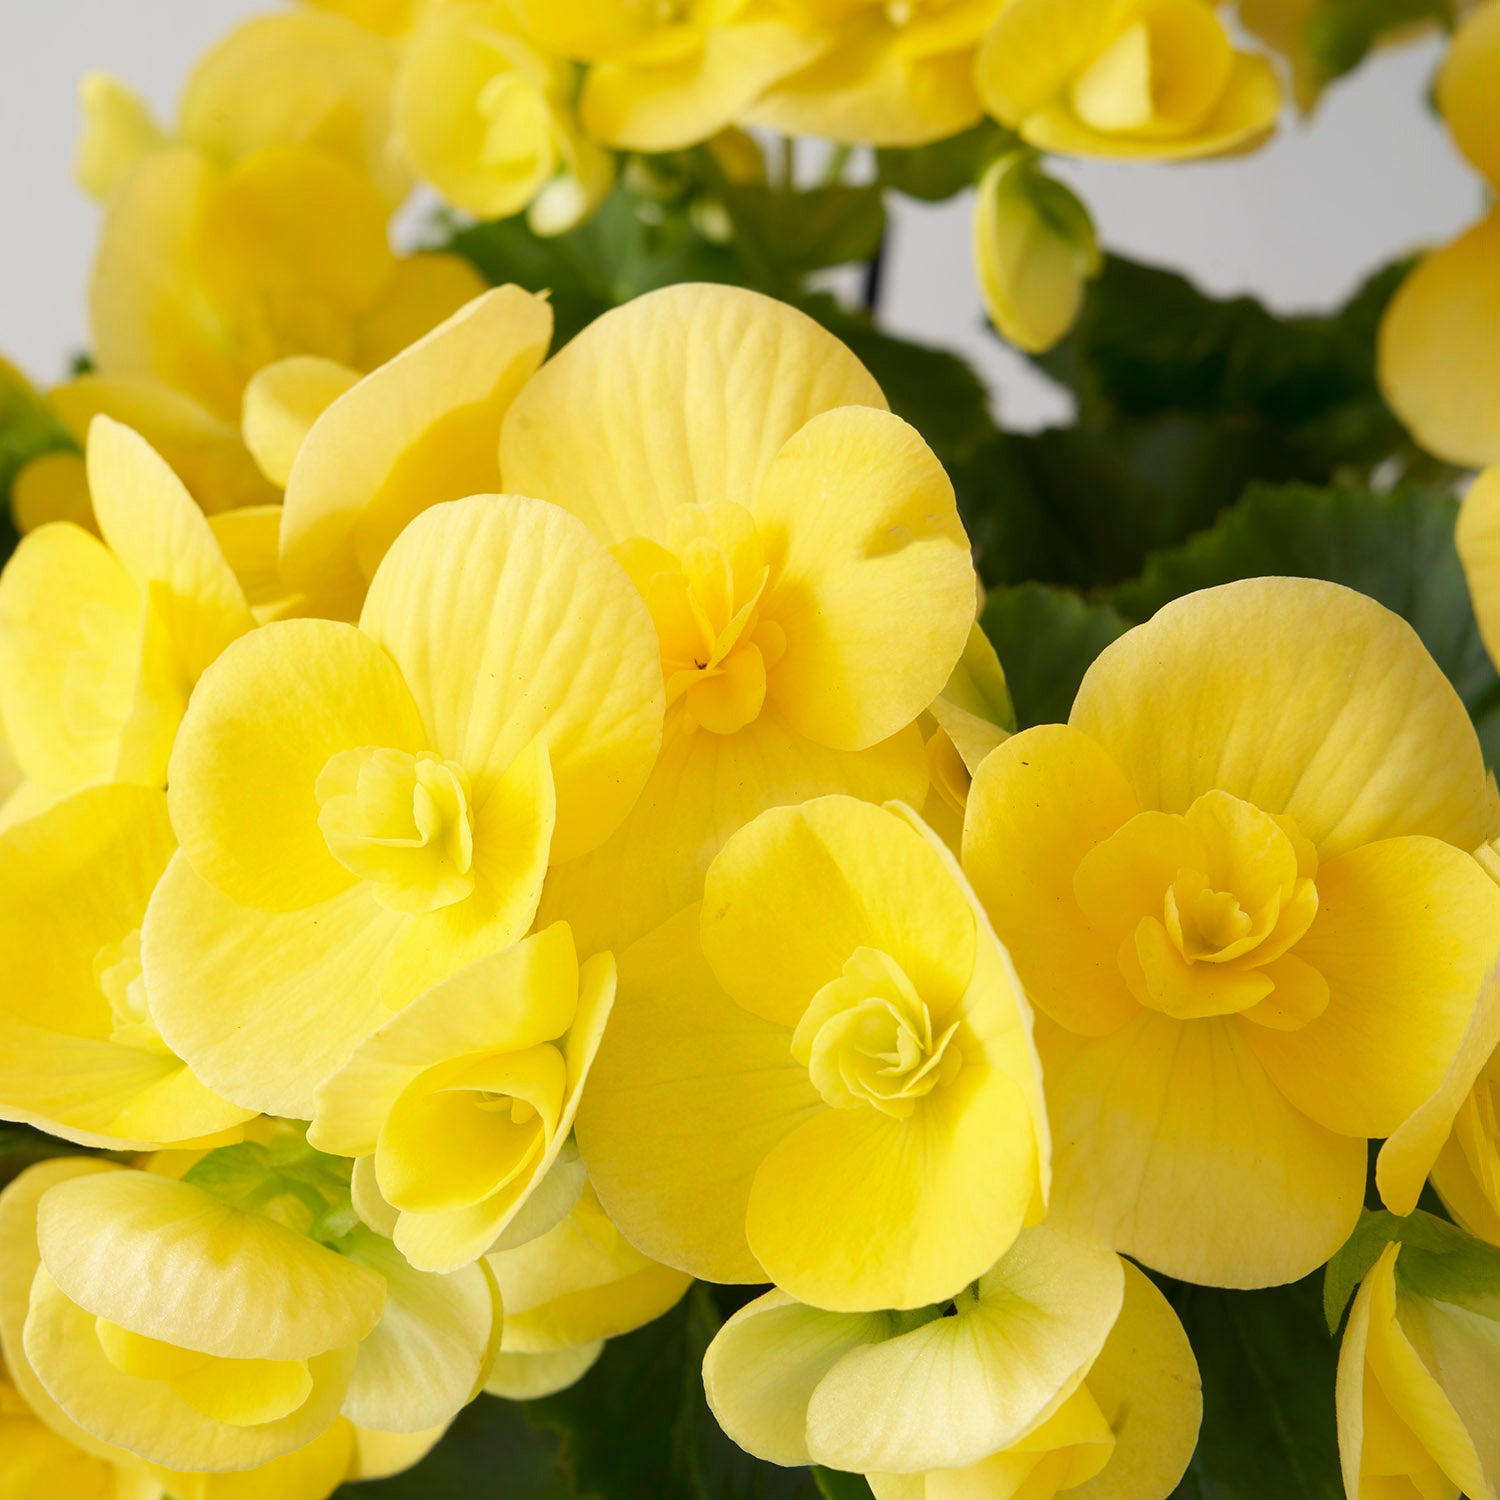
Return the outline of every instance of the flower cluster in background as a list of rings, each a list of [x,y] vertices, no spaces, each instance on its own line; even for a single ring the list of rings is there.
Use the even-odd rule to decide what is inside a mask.
[[[24,1499],[312,1500],[419,1465],[470,1405],[569,1434],[546,1495],[732,1494],[725,1441],[829,1495],[898,1500],[1166,1500],[1182,1481],[1277,1486],[1233,1445],[1273,1398],[1240,1399],[1242,1319],[1274,1326],[1317,1273],[1340,1354],[1282,1361],[1328,1479],[1354,1500],[1500,1494],[1500,793],[1500,466],[1500,394],[1495,216],[1327,319],[1283,323],[1105,255],[1081,202],[1044,168],[1047,153],[1172,160],[1252,149],[1275,127],[1283,75],[1201,0],[688,0],[665,4],[348,0],[258,16],[199,61],[168,124],[104,74],[86,80],[79,178],[103,204],[86,368],[44,395],[0,368],[0,465],[20,539],[1,576],[0,1107],[26,1164],[0,1195],[0,1491]],[[1079,425],[1026,440],[997,428],[958,362],[890,339],[814,284],[828,266],[878,261],[883,190],[940,198],[973,183],[978,281],[996,329],[1073,385]],[[1460,24],[1436,91],[1460,150],[1499,183],[1500,0]],[[1251,15],[1307,101],[1339,71],[1331,14]],[[772,132],[836,144],[823,182],[767,169]],[[632,1414],[671,1382],[669,1423],[641,1476],[626,1474]],[[421,183],[445,204],[419,250],[394,251],[391,227]],[[677,1364],[611,1366],[611,1352],[667,1328]],[[845,180],[846,148],[871,148],[876,181]]]

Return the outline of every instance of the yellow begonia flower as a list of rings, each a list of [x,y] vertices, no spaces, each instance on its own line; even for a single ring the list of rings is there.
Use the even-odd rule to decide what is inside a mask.
[[[292,361],[265,369],[247,393],[246,422],[282,428],[279,443],[263,432],[262,450],[279,446],[287,473],[280,546],[282,575],[330,617],[355,619],[384,553],[411,519],[438,502],[500,491],[499,440],[502,419],[517,393],[544,359],[554,326],[549,302],[514,285],[489,291],[318,411],[299,440],[295,412],[308,412],[336,385],[333,369]],[[281,413],[273,424],[270,407]]]
[[[1086,208],[1066,186],[1038,170],[1033,152],[1022,150],[1001,155],[983,174],[975,204],[974,257],[981,293],[989,318],[1002,336],[1021,350],[1035,354],[1051,348],[1069,332],[1081,308],[1087,280],[1097,275],[1103,263]]]
[[[411,1265],[442,1272],[467,1264],[492,1248],[552,1168],[568,1134],[615,995],[614,960],[606,953],[579,964],[569,929],[561,922],[462,970],[423,994],[371,1034],[316,1092],[309,1142],[322,1151],[364,1160],[381,1199],[397,1212],[391,1236]]]
[[[1271,64],[1263,57],[1235,51],[1221,18],[1206,0],[1009,0],[985,38],[977,63],[978,90],[989,113],[1039,149],[1065,154],[1152,159],[1187,158],[1250,149],[1271,133],[1281,106],[1281,89]]]
[[[914,720],[941,690],[963,648],[973,617],[976,580],[949,479],[918,433],[888,412],[877,384],[846,347],[800,312],[741,288],[685,285],[650,294],[601,317],[540,370],[512,404],[502,430],[500,463],[507,488],[555,502],[580,516],[622,562],[652,609],[669,709],[661,758],[633,814],[607,847],[551,881],[545,915],[569,919],[582,950],[621,949],[697,898],[707,864],[730,833],[766,808],[836,791],[920,805],[927,787],[924,748]]]
[[[964,864],[1039,1011],[1037,1033],[1058,1149],[1054,1211],[1154,1267],[1180,1278],[1231,1286],[1267,1285],[1303,1276],[1327,1259],[1352,1230],[1364,1191],[1367,1139],[1390,1136],[1441,1086],[1471,1023],[1484,976],[1500,950],[1500,893],[1466,851],[1480,840],[1490,799],[1480,749],[1463,706],[1408,625],[1372,601],[1332,583],[1259,578],[1184,597],[1106,649],[1084,679],[1067,725],[1039,726],[1008,739],[982,763],[967,803]]]
[[[532,207],[531,223],[540,233],[558,233],[574,226],[602,200],[614,182],[613,157],[583,136],[573,115],[574,67],[537,50],[520,33],[508,0],[474,0],[433,10],[405,45],[394,105],[401,138],[416,171],[449,202],[483,219],[503,218]]]
[[[825,56],[777,84],[745,113],[744,119],[792,135],[816,135],[844,143],[896,147],[917,146],[948,137],[978,123],[983,112],[974,82],[974,61],[980,41],[1006,0],[791,0],[786,8],[807,30],[825,34]]]
[[[1050,1148],[1028,1006],[1009,963],[945,847],[907,810],[832,797],[767,812],[731,838],[708,872],[702,907],[690,907],[622,956],[616,1008],[578,1117],[579,1146],[602,1205],[634,1245],[657,1260],[714,1281],[771,1280],[805,1301],[843,1310],[918,1306],[950,1295],[990,1266],[1046,1201]]]
[[[662,690],[651,618],[620,569],[579,522],[556,507],[518,497],[478,496],[429,509],[408,526],[378,569],[358,627],[321,619],[273,621],[236,643],[199,682],[171,759],[168,801],[180,845],[152,899],[143,931],[143,958],[153,1012],[164,1037],[208,1084],[248,1108],[311,1119],[314,1091],[372,1031],[429,986],[520,937],[530,927],[549,861],[578,857],[618,826],[646,778],[661,740]]]
[[[561,6],[549,0],[515,0],[514,8],[527,34],[545,50],[589,64],[580,101],[581,122],[588,136],[610,147],[649,152],[672,151],[701,142],[741,120],[747,109],[775,83],[817,57],[827,45],[826,37],[789,19],[780,0],[670,0],[665,4],[643,5],[634,0],[583,0]]]
[[[592,1189],[587,1186],[568,1217],[548,1233],[522,1245],[485,1257],[498,1285],[505,1314],[500,1353],[485,1389],[507,1399],[531,1399],[575,1384],[596,1360],[605,1340],[632,1331],[668,1311],[692,1285],[690,1276],[652,1261],[629,1244],[605,1215]]]
[[[174,847],[163,791],[112,784],[82,791],[0,836],[0,942],[8,958],[0,1000],[0,1117],[21,1120],[85,1145],[144,1149],[230,1133],[251,1115],[206,1090],[162,1042],[152,1020],[141,974],[139,931],[148,898]]]
[[[101,780],[162,786],[174,735],[194,683],[221,649],[254,625],[244,596],[202,512],[165,462],[138,434],[101,415],[90,425],[87,452],[89,490],[103,540],[69,523],[49,523],[23,538],[0,578],[0,705],[17,760],[29,779],[53,796]]]
[[[820,1311],[775,1289],[732,1316],[704,1356],[704,1383],[710,1404],[726,1433],[754,1455],[783,1466],[814,1463],[866,1474],[878,1500],[957,1500],[969,1496],[1025,1496],[1027,1500],[1048,1500],[1062,1490],[1078,1500],[1164,1500],[1182,1475],[1196,1442],[1202,1404],[1197,1369],[1188,1341],[1170,1306],[1143,1274],[1113,1254],[1039,1226],[1024,1231],[1008,1252],[946,1309],[855,1314]]]
[[[1471,1302],[1450,1293],[1427,1295],[1404,1282],[1400,1268],[1401,1244],[1392,1242],[1386,1248],[1359,1288],[1349,1315],[1338,1362],[1337,1401],[1340,1454],[1346,1492],[1351,1500],[1383,1500],[1386,1496],[1457,1497],[1460,1491],[1472,1500],[1495,1500],[1500,1490],[1500,1321],[1495,1318],[1493,1298]]]

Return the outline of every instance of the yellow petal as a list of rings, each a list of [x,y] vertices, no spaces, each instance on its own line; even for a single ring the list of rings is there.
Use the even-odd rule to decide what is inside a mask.
[[[794,1467],[811,1463],[807,1431],[809,1405],[824,1378],[850,1353],[889,1335],[893,1322],[886,1313],[834,1313],[807,1306],[774,1288],[735,1313],[718,1332],[704,1356],[703,1377],[708,1402],[723,1429],[740,1447],[768,1462]]]
[[[897,813],[841,795],[767,812],[731,838],[710,869],[705,884],[702,924],[703,952],[720,986],[746,1009],[790,1030],[796,1026],[816,992],[838,975],[858,947],[875,948],[895,959],[934,1014],[945,1016],[967,990],[974,967],[976,922],[964,894],[935,848]]]
[[[1500,1332],[1492,1315],[1493,1305],[1465,1305],[1434,1298],[1403,1295],[1398,1285],[1398,1325],[1438,1380],[1462,1427],[1465,1442],[1457,1442],[1457,1434],[1447,1441],[1430,1445],[1445,1470],[1470,1496],[1488,1493],[1488,1500],[1494,1500],[1500,1468],[1500,1397],[1496,1377],[1500,1372]]]
[[[591,1369],[603,1352],[604,1342],[599,1341],[541,1353],[508,1353],[502,1350],[495,1361],[485,1385],[487,1393],[505,1400],[526,1401],[554,1394],[575,1384]]]
[[[179,135],[219,159],[234,161],[266,147],[297,144],[315,147],[372,176],[393,205],[405,196],[411,177],[392,148],[389,97],[397,59],[389,45],[341,17],[304,11],[256,16],[235,27],[198,59],[187,81],[179,107]]]
[[[142,930],[143,960],[153,1016],[166,1042],[210,1089],[245,1108],[302,1119],[312,1118],[315,1090],[394,1009],[381,987],[382,975],[404,919],[382,907],[360,886],[330,900],[285,914],[242,908],[197,875],[179,850],[156,889]]]
[[[406,523],[434,503],[500,489],[497,449],[501,420],[519,388],[539,366],[551,337],[552,313],[547,301],[511,285],[486,292],[333,401],[312,423],[288,468],[282,535],[282,564],[286,577],[331,612],[348,619],[356,615],[376,566]]]
[[[579,1111],[578,1140],[592,1183],[608,1216],[637,1248],[654,1259],[710,1280],[752,1282],[766,1279],[745,1239],[745,1213],[755,1172],[771,1147],[822,1107],[817,1093],[790,1054],[790,1032],[747,1013],[720,991],[702,955],[698,939],[699,909],[692,906],[622,955],[615,1008]]]
[[[59,449],[41,455],[25,464],[12,480],[10,513],[16,530],[24,535],[49,522],[66,521],[91,532],[95,528],[84,463],[80,455],[70,450]]]
[[[83,127],[74,156],[74,177],[87,194],[103,202],[144,157],[164,145],[167,139],[144,101],[124,84],[102,70],[94,69],[85,74],[79,83],[79,101],[83,115]]]
[[[109,1361],[94,1332],[94,1317],[66,1297],[43,1268],[37,1275],[24,1335],[27,1356],[55,1399],[71,1417],[102,1441],[126,1448],[150,1462],[185,1471],[250,1468],[304,1446],[332,1423],[343,1399],[355,1357],[351,1347],[316,1356],[308,1362],[313,1387],[306,1401],[291,1415],[259,1426],[241,1427],[200,1414],[165,1381],[146,1381],[124,1374]]]
[[[354,1457],[354,1429],[340,1417],[305,1447],[246,1471],[188,1475],[158,1467],[148,1471],[158,1486],[164,1486],[172,1500],[324,1500],[350,1473]],[[158,1500],[156,1491],[139,1500]]]
[[[210,524],[217,543],[234,572],[257,624],[310,613],[309,602],[285,583],[280,573],[277,555],[281,508],[278,504],[245,507],[210,517]]]
[[[1324,1126],[1344,1134],[1376,1138],[1389,1136],[1440,1087],[1470,1024],[1484,977],[1500,951],[1500,890],[1469,855],[1432,839],[1407,838],[1382,841],[1331,860],[1318,870],[1319,914],[1295,953],[1327,980],[1331,998],[1323,1013],[1295,1031],[1280,1031],[1245,1023],[1242,1033],[1279,1089],[1300,1110]]]
[[[754,292],[734,287],[688,284],[646,294],[596,320],[540,371],[512,406],[501,433],[501,469],[508,489],[554,502],[576,513],[607,544],[639,535],[665,543],[668,517],[681,504],[726,500],[752,511],[768,470],[782,447],[811,417],[839,406],[886,406],[877,384],[848,349],[804,314]]]
[[[520,1052],[563,1036],[573,1021],[578,1001],[578,962],[567,924],[558,923],[462,970],[423,994],[372,1033],[318,1090],[309,1141],[319,1150],[352,1158],[373,1153],[385,1116],[410,1082],[431,1066],[474,1055]]]
[[[1500,344],[1489,334],[1500,319],[1500,207],[1496,208],[1452,243],[1427,255],[1400,285],[1382,320],[1377,348],[1380,388],[1388,403],[1424,448],[1461,468],[1500,463]]]
[[[245,443],[263,474],[276,487],[285,489],[294,463],[311,427],[333,402],[359,380],[358,372],[336,361],[311,355],[296,355],[266,366],[252,377],[244,392],[242,426]]]
[[[1193,1351],[1175,1312],[1154,1284],[1133,1265],[1126,1261],[1124,1305],[1101,1353],[1086,1375],[1086,1385],[1115,1435],[1115,1447],[1108,1463],[1100,1475],[1068,1491],[1070,1500],[1141,1500],[1147,1496],[1169,1495],[1180,1480],[1197,1445],[1202,1409],[1201,1381]]]
[[[568,919],[583,950],[623,950],[701,896],[705,873],[727,838],[762,812],[840,791],[873,802],[921,803],[926,787],[926,763],[919,733],[914,726],[863,752],[829,750],[798,735],[772,706],[731,736],[687,729],[681,704],[667,710],[662,750],[641,795],[618,831],[597,851],[551,870],[543,896],[542,917]],[[651,881],[635,879],[632,871],[653,869]]]
[[[429,510],[412,522],[385,558],[365,604],[360,627],[388,651],[405,677],[436,747],[469,771],[476,805],[482,805],[492,783],[539,734],[546,743],[558,802],[551,858],[560,862],[600,845],[629,811],[657,756],[663,710],[659,650],[650,614],[621,568],[576,520],[552,505],[515,497],[479,496]]]
[[[592,1190],[587,1188],[569,1216],[549,1232],[518,1247],[485,1257],[498,1285],[505,1316],[501,1352],[534,1355],[587,1345],[634,1330],[665,1312],[685,1294],[691,1279],[684,1273],[656,1263],[633,1247],[607,1218]]]
[[[48,1190],[38,1206],[37,1238],[43,1264],[68,1299],[130,1332],[222,1359],[294,1361],[359,1343],[375,1327],[387,1294],[381,1276],[254,1212],[231,1207],[195,1186],[152,1173],[132,1171],[81,1177]],[[170,1300],[160,1296],[164,1281],[175,1289]]]
[[[1079,74],[1096,52],[1112,10],[1109,0],[1023,0],[1007,6],[985,37],[976,60],[976,81],[986,109],[1000,122],[1013,128],[1063,94],[1070,79]]]
[[[1011,955],[1035,1005],[1076,1032],[1094,1036],[1117,1030],[1139,1011],[1120,974],[1116,946],[1087,920],[1075,894],[1074,880],[1084,856],[1126,824],[1140,807],[1122,772],[1098,745],[1086,735],[1064,726],[1039,726],[1012,737],[985,758],[970,789],[964,828],[964,865],[999,937]]]
[[[165,722],[137,711],[136,693],[148,620],[145,600],[119,561],[99,539],[68,523],[52,523],[24,537],[0,576],[0,708],[17,762],[28,776],[59,790],[103,780],[138,779],[158,785],[183,700],[166,706]]]
[[[1480,632],[1492,661],[1500,660],[1500,464],[1481,473],[1469,487],[1459,512],[1455,538]]]
[[[699,45],[672,63],[602,62],[589,70],[581,102],[582,122],[589,135],[614,148],[653,152],[675,150],[701,142],[737,121],[767,87],[817,55],[820,40],[777,18],[706,27],[694,40]]]
[[[1437,103],[1461,151],[1492,186],[1500,186],[1500,125],[1497,121],[1493,94],[1496,76],[1500,76],[1500,7],[1482,3],[1467,14],[1451,40],[1436,86]]]
[[[498,1336],[499,1307],[489,1275],[477,1264],[442,1276],[413,1270],[392,1243],[374,1235],[360,1235],[350,1244],[349,1259],[382,1275],[388,1292],[378,1325],[360,1345],[343,1413],[352,1423],[384,1432],[413,1433],[447,1422],[470,1400],[483,1379]]]
[[[786,651],[770,672],[768,692],[792,727],[820,743],[844,749],[863,749],[903,728],[940,691],[964,647],[972,623],[974,583],[968,540],[957,514],[952,487],[933,453],[911,427],[885,411],[850,407],[817,415],[788,440],[768,469],[752,509],[777,566],[761,609],[786,633]],[[820,497],[815,511],[806,502],[812,493]]]
[[[746,1234],[752,1251],[773,1281],[804,1301],[841,1311],[916,1307],[949,1297],[984,1271],[1012,1243],[1032,1202],[1037,1160],[1029,1104],[1011,1077],[965,1060],[963,1072],[927,1097],[910,1119],[899,1120],[871,1109],[824,1109],[773,1146],[755,1173],[746,1210]]]
[[[1253,1287],[1293,1280],[1319,1267],[1349,1235],[1358,1217],[1367,1167],[1364,1141],[1331,1134],[1291,1107],[1266,1075],[1234,1020],[1178,1021],[1147,1011],[1108,1038],[1078,1038],[1039,1020],[1037,1030],[1054,1136],[1052,1211],[1061,1227],[1076,1226],[1169,1275],[1213,1285]]]
[[[359,318],[353,330],[354,363],[364,371],[386,364],[486,291],[487,284],[470,262],[456,254],[424,252],[398,259],[383,296]]]
[[[87,452],[88,480],[101,535],[140,589],[150,589],[153,606],[172,641],[174,655],[189,687],[231,641],[254,625],[239,585],[218,547],[208,522],[179,479],[141,436],[102,414],[90,424]]]
[[[349,890],[355,877],[331,854],[318,820],[317,781],[333,754],[366,745],[415,753],[428,745],[418,709],[396,665],[370,638],[350,626],[322,620],[290,620],[267,625],[238,641],[202,677],[174,745],[170,771],[172,822],[193,869],[239,904],[290,911]]]
[[[348,1475],[348,1480],[377,1479],[396,1474],[416,1464],[432,1450],[445,1434],[449,1424],[444,1423],[438,1427],[414,1434],[390,1434],[354,1427],[355,1456]]]
[[[808,1448],[815,1462],[858,1471],[906,1472],[967,1466],[1019,1441],[1072,1391],[1098,1356],[1122,1308],[1125,1264],[1110,1252],[1040,1226],[1027,1231],[958,1303],[955,1316],[938,1318],[890,1340],[847,1354],[819,1384],[808,1407]]]
[[[1288,813],[1325,859],[1380,838],[1423,833],[1471,849],[1484,837],[1485,775],[1476,738],[1460,701],[1409,625],[1373,601],[1341,586],[1316,580],[1270,578],[1233,583],[1178,599],[1105,649],[1086,674],[1069,720],[1114,758],[1143,806],[1181,814],[1204,791],[1224,790],[1274,814]]]

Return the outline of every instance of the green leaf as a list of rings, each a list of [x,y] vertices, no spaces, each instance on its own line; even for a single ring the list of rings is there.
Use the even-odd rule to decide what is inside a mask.
[[[1070,591],[1033,582],[990,591],[979,623],[997,651],[1014,704],[1017,726],[1023,729],[1039,723],[1065,722],[1082,676],[1100,651],[1129,627],[1130,622],[1107,604],[1090,602]]]
[[[1358,589],[1409,621],[1473,713],[1493,706],[1500,683],[1481,641],[1453,539],[1458,503],[1449,495],[1416,488],[1383,495],[1359,487],[1289,485],[1278,488],[1255,486],[1211,528],[1181,546],[1154,556],[1138,580],[1113,589],[1109,600],[1131,619],[1145,619],[1168,600],[1200,588],[1246,577],[1277,575],[1323,578]]]
[[[1192,1343],[1203,1380],[1204,1413],[1198,1448],[1173,1497],[1179,1500],[1345,1500],[1338,1458],[1334,1394],[1337,1346],[1324,1328],[1316,1276],[1284,1287],[1246,1293],[1167,1282],[1163,1288],[1176,1309]]]
[[[741,255],[761,272],[760,282],[770,291],[782,286],[793,291],[799,278],[812,271],[874,258],[880,247],[886,221],[882,191],[878,182],[861,186],[833,185],[803,190],[790,190],[761,183],[724,184],[719,194],[735,231]]]
[[[102,1154],[47,1135],[29,1126],[0,1122],[0,1187],[3,1187],[28,1168],[40,1161],[63,1156],[98,1155]]]
[[[0,562],[10,554],[17,540],[10,509],[10,495],[16,476],[27,463],[49,452],[60,450],[77,451],[77,444],[61,423],[23,377],[4,361],[0,359]]]
[[[1019,137],[992,121],[986,120],[968,130],[929,145],[907,149],[881,148],[875,153],[880,181],[886,186],[923,201],[942,201],[975,184],[986,166],[996,155],[1019,144]]]
[[[812,1472],[819,1493],[827,1500],[872,1500],[872,1491],[864,1476],[815,1466]]]
[[[1450,30],[1453,23],[1453,6],[1446,0],[1321,0],[1308,17],[1302,29],[1302,42],[1309,62],[1320,84],[1334,80],[1356,68],[1382,38],[1424,22],[1437,21]]]

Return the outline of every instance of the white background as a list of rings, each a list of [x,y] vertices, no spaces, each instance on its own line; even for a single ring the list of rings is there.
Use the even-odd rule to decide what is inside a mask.
[[[1310,123],[1290,118],[1275,144],[1247,159],[1183,166],[1073,163],[1061,169],[1089,203],[1108,247],[1189,272],[1215,292],[1255,292],[1283,310],[1311,310],[1334,305],[1368,272],[1405,250],[1449,238],[1481,211],[1481,184],[1458,157],[1424,102],[1441,50],[1433,39],[1382,55],[1330,92]],[[0,0],[0,349],[43,383],[61,377],[70,354],[86,345],[84,290],[98,212],[71,182],[70,161],[77,129],[76,81],[88,67],[106,67],[142,92],[165,120],[192,59],[235,20],[269,6],[239,0]],[[968,203],[929,207],[902,202],[898,208],[885,295],[887,325],[909,335],[963,348],[981,367],[1009,424],[1029,426],[1063,411],[1054,396],[985,330],[969,261]]]

